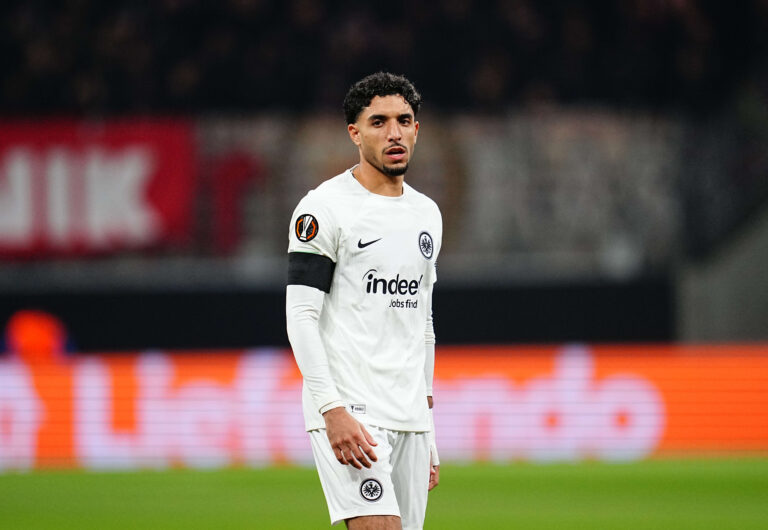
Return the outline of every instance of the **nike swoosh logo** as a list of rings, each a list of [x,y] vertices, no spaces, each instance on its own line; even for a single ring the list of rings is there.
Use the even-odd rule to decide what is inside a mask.
[[[359,248],[364,248],[382,239],[383,238],[378,238],[380,239],[373,240],[365,243],[364,244],[360,238],[357,245],[358,247]]]

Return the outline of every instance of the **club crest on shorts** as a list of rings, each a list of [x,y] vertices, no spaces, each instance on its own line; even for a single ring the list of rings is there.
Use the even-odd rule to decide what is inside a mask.
[[[303,242],[307,242],[313,239],[317,235],[319,228],[318,222],[314,216],[310,214],[302,214],[295,220],[295,233],[298,239]]]
[[[432,259],[434,249],[433,240],[430,234],[426,231],[422,231],[419,236],[419,248],[422,254],[426,259]]]
[[[373,502],[378,501],[381,497],[383,492],[381,484],[378,480],[371,478],[365,480],[361,483],[360,490],[361,495],[366,501]]]

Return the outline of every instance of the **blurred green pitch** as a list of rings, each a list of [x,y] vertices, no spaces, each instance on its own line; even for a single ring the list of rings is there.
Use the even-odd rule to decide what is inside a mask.
[[[426,528],[439,529],[508,528],[533,529],[768,529],[768,459],[735,459],[687,460],[657,460],[626,464],[581,463],[577,464],[445,465],[441,471],[441,485],[430,496]],[[189,471],[96,473],[57,471],[0,475],[0,529],[300,529],[330,527],[320,487],[314,469],[282,468]]]

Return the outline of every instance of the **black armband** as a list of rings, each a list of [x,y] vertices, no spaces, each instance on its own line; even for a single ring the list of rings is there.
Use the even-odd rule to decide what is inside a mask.
[[[328,257],[318,254],[299,252],[292,252],[288,254],[288,274],[287,285],[303,285],[316,288],[327,293],[329,293],[336,264]]]

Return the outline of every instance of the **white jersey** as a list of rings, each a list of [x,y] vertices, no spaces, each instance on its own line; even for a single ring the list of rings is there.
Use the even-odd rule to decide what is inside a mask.
[[[368,192],[348,170],[311,191],[300,201],[292,217],[289,252],[303,252],[323,255],[335,263],[330,291],[325,295],[319,322],[320,336],[328,358],[328,365],[338,391],[348,411],[361,422],[392,430],[421,432],[430,430],[424,373],[425,355],[425,329],[431,302],[431,291],[436,278],[435,261],[441,248],[442,222],[440,211],[434,201],[405,184],[400,197],[388,197]],[[326,427],[318,408],[324,404],[314,403],[305,383],[303,390],[303,408],[307,430]]]

